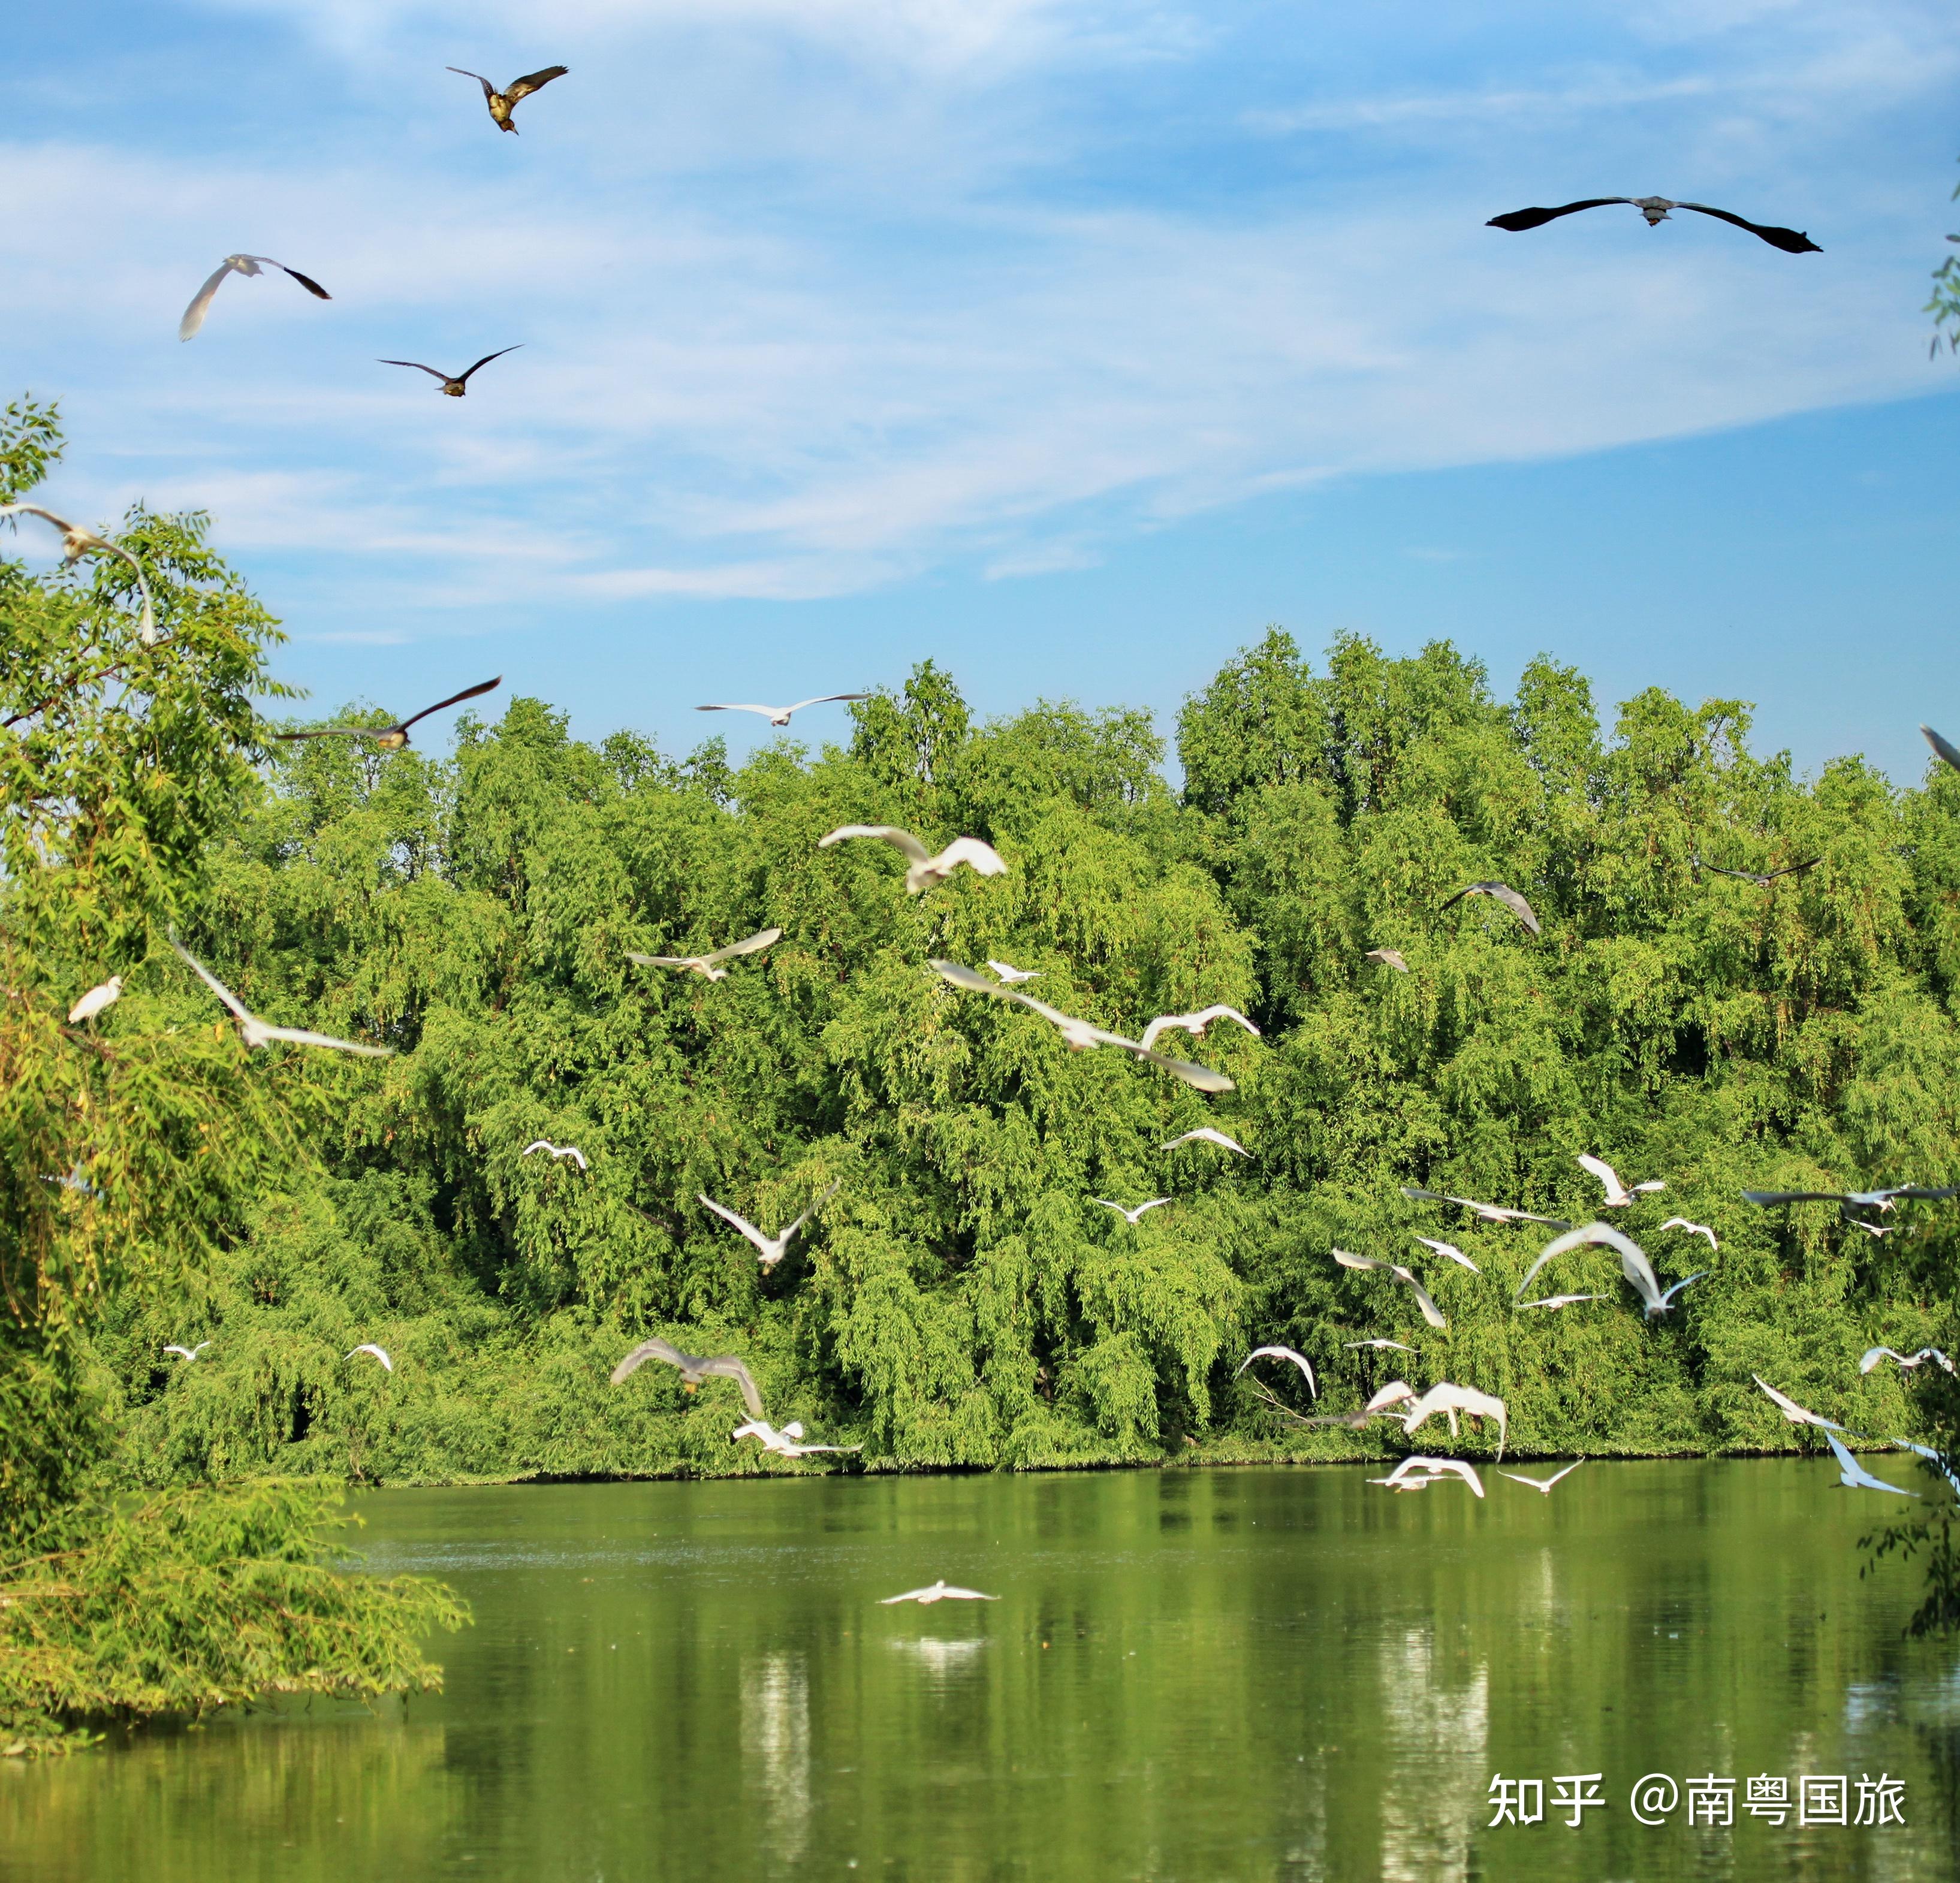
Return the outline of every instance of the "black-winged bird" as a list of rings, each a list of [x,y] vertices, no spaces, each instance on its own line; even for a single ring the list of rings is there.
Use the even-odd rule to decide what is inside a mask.
[[[409,730],[415,724],[436,712],[492,690],[501,684],[501,676],[466,689],[402,720],[386,727],[335,726],[275,733],[275,737],[289,741],[334,736],[373,739],[383,750],[396,750],[411,744]]]
[[[519,343],[483,357],[460,375],[452,376],[422,363],[392,359],[379,360],[377,363],[390,364],[423,371],[441,380],[440,390],[445,395],[460,398],[466,396],[467,380],[483,365],[509,351],[519,349],[524,343]]]
[[[463,68],[446,68],[453,72],[476,78],[482,87],[488,113],[500,130],[516,135],[517,129],[511,119],[517,103],[569,70],[564,65],[552,65],[516,79],[501,92],[485,77]]]
[[[1803,232],[1781,226],[1758,224],[1732,213],[1706,205],[1655,196],[1634,198],[1616,196],[1583,199],[1554,207],[1530,207],[1490,218],[1487,224],[1516,233],[1538,227],[1554,219],[1599,206],[1626,204],[1640,208],[1650,227],[1670,218],[1669,212],[1678,208],[1706,214],[1746,231],[1782,251],[1793,254],[1822,251]]]

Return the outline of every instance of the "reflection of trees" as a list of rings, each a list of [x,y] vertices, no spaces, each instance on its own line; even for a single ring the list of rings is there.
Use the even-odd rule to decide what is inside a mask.
[[[771,1856],[784,1863],[794,1863],[804,1854],[811,1809],[809,1690],[803,1658],[776,1652],[744,1666],[741,1680],[740,1705],[745,1783],[763,1793],[762,1837]]]

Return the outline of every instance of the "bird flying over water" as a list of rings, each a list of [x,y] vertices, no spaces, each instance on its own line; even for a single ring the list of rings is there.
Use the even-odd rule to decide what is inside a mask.
[[[123,984],[123,977],[117,975],[85,992],[70,1008],[67,1018],[69,1025],[78,1025],[103,1011],[119,999]]]
[[[306,1030],[272,1025],[251,1013],[240,1000],[173,938],[170,945],[217,996],[238,1021],[240,1034],[248,1049],[259,1048],[275,1041],[325,1048],[370,1057],[392,1056],[394,1048],[349,1042]]]
[[[394,1370],[391,1357],[380,1345],[372,1343],[364,1343],[349,1350],[344,1358],[349,1359],[358,1354],[365,1353],[375,1358],[383,1366],[384,1370],[390,1373]]]
[[[676,1367],[680,1372],[684,1390],[692,1394],[707,1378],[727,1378],[737,1382],[746,1407],[752,1418],[764,1419],[765,1414],[756,1385],[743,1360],[733,1355],[706,1357],[689,1354],[664,1339],[656,1337],[641,1343],[619,1363],[610,1376],[611,1384],[619,1385],[648,1361],[656,1360]]]
[[[1409,1199],[1442,1201],[1455,1204],[1469,1210],[1482,1220],[1498,1223],[1532,1222],[1564,1231],[1573,1226],[1564,1221],[1507,1207],[1491,1204],[1408,1185],[1402,1185],[1401,1192]]]
[[[1383,1484],[1398,1490],[1424,1489],[1447,1474],[1461,1477],[1481,1500],[1485,1495],[1482,1483],[1475,1468],[1463,1461],[1412,1455],[1404,1458],[1386,1477],[1368,1480],[1370,1483]]]
[[[1372,1395],[1362,1409],[1363,1417],[1383,1412],[1392,1406],[1413,1401],[1418,1396],[1412,1388],[1405,1381],[1396,1379],[1386,1383]]]
[[[1443,1315],[1411,1271],[1403,1266],[1383,1259],[1356,1255],[1338,1248],[1330,1251],[1335,1259],[1344,1267],[1361,1271],[1383,1270],[1411,1287],[1423,1316],[1430,1325],[1441,1329],[1448,1325]]]
[[[956,868],[965,864],[983,877],[1005,875],[1008,867],[990,844],[971,837],[956,838],[936,855],[931,854],[920,841],[908,832],[895,826],[850,825],[835,829],[819,840],[818,848],[828,848],[846,839],[867,838],[883,840],[899,850],[907,858],[906,891],[914,896],[948,879]]]
[[[56,529],[62,536],[64,563],[71,568],[84,555],[110,555],[123,561],[134,571],[142,604],[138,620],[138,638],[145,647],[155,646],[158,638],[153,602],[142,566],[132,553],[86,527],[69,521],[36,504],[18,502],[0,505],[0,516],[14,517],[24,514],[37,516]]]
[[[1752,1379],[1778,1407],[1787,1420],[1793,1423],[1806,1423],[1816,1426],[1829,1432],[1844,1433],[1847,1429],[1802,1407],[1757,1376],[1752,1375]]]
[[[1481,1273],[1476,1264],[1452,1243],[1416,1235],[1413,1239],[1433,1252],[1456,1262],[1474,1274]]]
[[[1253,1360],[1263,1357],[1283,1359],[1294,1365],[1302,1372],[1312,1395],[1317,1398],[1318,1388],[1310,1363],[1305,1357],[1290,1347],[1278,1344],[1261,1346],[1253,1350],[1236,1371],[1234,1377],[1243,1373]]]
[[[292,741],[336,736],[373,739],[383,750],[397,750],[411,744],[409,728],[436,712],[494,689],[501,684],[501,676],[468,688],[401,721],[386,727],[331,727],[278,733],[273,736],[282,740]]]
[[[1256,1039],[1260,1036],[1259,1029],[1234,1008],[1219,1003],[1191,1014],[1159,1016],[1147,1024],[1140,1042],[1147,1049],[1153,1046],[1161,1033],[1172,1029],[1180,1029],[1196,1037],[1201,1037],[1208,1026],[1214,1020],[1229,1017]]]
[[[778,1431],[759,1417],[737,1426],[731,1434],[731,1442],[738,1442],[745,1437],[755,1437],[760,1442],[763,1452],[793,1458],[822,1453],[848,1453],[861,1452],[862,1444],[848,1446],[803,1443],[804,1429],[800,1422],[791,1421]]]
[[[1404,1418],[1404,1433],[1411,1433],[1439,1411],[1447,1415],[1452,1438],[1459,1434],[1459,1417],[1494,1419],[1500,1427],[1497,1458],[1501,1461],[1507,1434],[1507,1407],[1504,1400],[1445,1381],[1438,1383],[1413,1401]]]
[[[908,1591],[889,1598],[880,1598],[880,1606],[909,1602],[925,1605],[947,1599],[970,1600],[998,1600],[1001,1598],[947,1584],[943,1578],[928,1587]]]
[[[1688,1233],[1704,1236],[1712,1251],[1719,1251],[1720,1245],[1712,1227],[1677,1217],[1670,1218],[1661,1225],[1662,1232],[1678,1228]]]
[[[1692,1282],[1704,1278],[1708,1271],[1701,1271],[1662,1290],[1650,1261],[1643,1249],[1608,1224],[1598,1221],[1564,1233],[1548,1244],[1526,1273],[1513,1294],[1516,1306],[1534,1277],[1548,1261],[1573,1248],[1588,1245],[1604,1245],[1619,1255],[1624,1276],[1642,1297],[1647,1319],[1671,1312],[1675,1296]]]
[[[1249,1158],[1252,1155],[1227,1135],[1214,1128],[1208,1126],[1192,1130],[1160,1145],[1158,1148],[1168,1150],[1195,1140],[1211,1143]]]
[[[756,713],[765,716],[772,727],[788,727],[794,714],[816,704],[860,701],[873,697],[870,693],[860,692],[815,697],[784,706],[756,704],[711,704],[696,706],[695,711],[737,711]]]
[[[1707,215],[1749,232],[1777,249],[1792,254],[1822,251],[1803,232],[1778,225],[1759,225],[1732,212],[1698,203],[1652,196],[1636,199],[1616,196],[1580,200],[1556,207],[1531,207],[1492,218],[1486,224],[1515,233],[1535,228],[1557,218],[1599,206],[1626,204],[1640,208],[1650,228],[1670,218],[1669,212],[1678,208]]]
[[[488,111],[500,131],[517,134],[511,116],[517,103],[569,70],[565,65],[552,65],[517,78],[501,92],[480,75],[458,68],[446,68],[451,72],[476,78],[482,87]]]
[[[1694,860],[1695,867],[1748,882],[1758,887],[1767,887],[1779,877],[1803,873],[1816,867],[1822,860],[1821,857],[1815,857],[1804,862],[1762,873],[1732,869],[1712,864],[1698,856]]]
[[[1632,1204],[1637,1195],[1663,1190],[1666,1186],[1664,1180],[1648,1180],[1629,1188],[1623,1184],[1612,1166],[1602,1159],[1588,1154],[1579,1154],[1576,1162],[1602,1182],[1605,1190],[1604,1204],[1605,1207],[1624,1207]]]
[[[548,1152],[554,1162],[569,1160],[574,1163],[582,1172],[589,1169],[587,1159],[580,1149],[573,1146],[559,1146],[542,1138],[529,1143],[520,1153],[520,1156],[527,1157],[539,1151]]]
[[[1554,1485],[1586,1461],[1580,1458],[1555,1473],[1549,1479],[1540,1479],[1516,1473],[1500,1471],[1497,1474],[1531,1487],[1548,1496]]]
[[[229,275],[258,276],[267,266],[285,272],[316,297],[326,301],[332,297],[318,282],[296,270],[266,256],[235,253],[227,257],[204,284],[186,310],[180,324],[180,342],[187,342],[199,332],[219,288]]]
[[[467,380],[481,367],[511,351],[518,350],[526,343],[517,343],[479,359],[460,374],[451,375],[422,363],[395,359],[382,359],[377,361],[425,371],[441,382],[439,390],[446,396],[460,398],[466,395]]]
[[[1444,901],[1440,908],[1446,908],[1468,896],[1488,896],[1510,911],[1535,937],[1541,933],[1539,921],[1524,896],[1500,882],[1481,882],[1471,883]]]
[[[184,1362],[194,1361],[204,1350],[213,1343],[210,1339],[196,1344],[195,1347],[189,1347],[177,1344],[166,1344],[162,1349],[164,1353],[179,1355]]]
[[[1173,1200],[1165,1197],[1149,1200],[1132,1209],[1128,1209],[1110,1200],[1096,1198],[1090,1200],[1123,1217],[1131,1226],[1136,1226],[1144,1213],[1151,1209],[1167,1204]]]
[[[699,1202],[738,1230],[756,1248],[763,1269],[771,1269],[785,1256],[788,1244],[815,1210],[841,1188],[841,1178],[774,1238],[768,1236],[744,1218],[702,1193],[697,1193]]]
[[[1385,947],[1370,949],[1364,953],[1363,959],[1370,962],[1386,966],[1405,975],[1410,972],[1408,965],[1402,955],[1396,949]]]
[[[1861,1375],[1868,1374],[1885,1358],[1890,1357],[1904,1370],[1913,1370],[1930,1360],[1952,1375],[1955,1370],[1954,1364],[1943,1351],[1926,1346],[1908,1357],[1886,1347],[1875,1347],[1867,1350],[1860,1360],[1859,1370]]]
[[[781,929],[772,927],[704,955],[686,957],[652,956],[628,951],[628,959],[639,965],[663,966],[695,972],[711,981],[726,977],[728,970],[719,963],[765,949],[781,937]]]
[[[1917,1499],[1921,1495],[1881,1481],[1861,1465],[1833,1432],[1826,1430],[1825,1438],[1840,1467],[1840,1486],[1849,1489],[1867,1488]]]

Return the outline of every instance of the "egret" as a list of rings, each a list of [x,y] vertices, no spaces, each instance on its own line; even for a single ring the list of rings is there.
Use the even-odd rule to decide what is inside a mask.
[[[663,966],[697,972],[711,982],[725,977],[729,971],[720,963],[766,949],[781,938],[782,930],[772,927],[706,954],[686,957],[654,956],[628,951],[628,959],[644,966]]]
[[[1675,1217],[1669,1219],[1661,1225],[1662,1232],[1677,1228],[1687,1233],[1701,1236],[1706,1239],[1712,1251],[1719,1251],[1720,1245],[1713,1230],[1708,1226],[1695,1223],[1684,1218]]]
[[[1787,1420],[1793,1423],[1806,1423],[1816,1426],[1830,1433],[1844,1433],[1847,1429],[1802,1407],[1757,1376],[1752,1375],[1752,1379],[1777,1407]]]
[[[176,1344],[166,1344],[162,1349],[164,1353],[178,1355],[186,1363],[194,1361],[204,1350],[213,1343],[208,1339],[189,1347]]]
[[[1481,1274],[1476,1264],[1452,1243],[1416,1235],[1413,1239],[1433,1252],[1454,1261],[1474,1274]]]
[[[79,997],[68,1012],[68,1023],[72,1025],[81,1024],[100,1013],[118,1000],[123,985],[123,976],[116,975],[94,988]]]
[[[759,714],[766,717],[771,725],[779,727],[788,726],[794,714],[816,704],[861,701],[873,697],[870,693],[860,692],[815,697],[784,706],[743,703],[708,704],[697,706],[695,710],[701,711],[737,711]]]
[[[1638,1195],[1666,1189],[1665,1180],[1653,1179],[1629,1187],[1624,1185],[1612,1166],[1599,1158],[1587,1154],[1580,1154],[1576,1159],[1579,1165],[1601,1182],[1605,1189],[1604,1206],[1621,1208],[1631,1204]]]
[[[142,566],[131,552],[86,527],[69,522],[38,504],[18,502],[0,505],[0,516],[14,517],[24,513],[40,517],[61,533],[63,540],[63,560],[71,568],[84,555],[110,555],[124,561],[134,573],[142,604],[138,620],[138,639],[144,647],[154,647],[158,639],[152,600]]]
[[[199,331],[220,287],[230,275],[259,276],[267,266],[285,272],[316,297],[326,301],[332,297],[320,284],[297,270],[267,257],[240,253],[228,256],[204,284],[185,310],[180,323],[180,342],[187,342]]]
[[[989,958],[986,964],[1004,983],[1011,986],[1036,978],[1041,978],[1041,971],[1030,971],[1021,970],[1005,962]]]
[[[1318,1398],[1317,1384],[1310,1363],[1305,1357],[1290,1347],[1278,1344],[1261,1346],[1252,1350],[1235,1372],[1234,1378],[1243,1373],[1253,1360],[1263,1357],[1283,1359],[1294,1365],[1303,1373],[1312,1395]]]
[[[380,1345],[372,1343],[362,1343],[348,1351],[342,1358],[350,1359],[357,1354],[368,1354],[375,1358],[390,1375],[394,1369],[391,1357]]]
[[[784,1258],[790,1241],[816,1210],[841,1188],[841,1179],[813,1202],[777,1236],[771,1238],[743,1217],[702,1193],[697,1193],[699,1202],[733,1226],[756,1248],[762,1269],[769,1270]]]
[[[1379,1258],[1356,1255],[1337,1248],[1331,1252],[1335,1260],[1344,1267],[1361,1271],[1383,1270],[1411,1287],[1425,1320],[1432,1326],[1440,1329],[1446,1327],[1446,1318],[1411,1270],[1403,1266]]]
[[[1418,1350],[1403,1343],[1382,1338],[1373,1338],[1343,1344],[1349,1350],[1367,1349],[1379,1351],[1396,1350],[1414,1353]]]
[[[1398,950],[1385,947],[1371,949],[1364,953],[1363,959],[1373,964],[1386,966],[1405,975],[1410,972],[1407,962]]]
[[[1165,1197],[1149,1200],[1131,1210],[1109,1200],[1096,1198],[1092,1201],[1122,1215],[1131,1226],[1136,1226],[1144,1214],[1151,1209],[1167,1204],[1173,1200]]]
[[[1840,1467],[1840,1486],[1849,1489],[1867,1488],[1917,1499],[1920,1494],[1908,1491],[1879,1479],[1859,1465],[1848,1449],[1833,1433],[1827,1430],[1825,1438]]]
[[[1530,1222],[1565,1231],[1573,1226],[1562,1220],[1508,1207],[1491,1204],[1409,1185],[1402,1185],[1401,1192],[1409,1199],[1442,1201],[1455,1204],[1468,1209],[1484,1220],[1500,1223]]]
[[[581,1150],[574,1146],[559,1146],[542,1138],[529,1143],[520,1153],[520,1156],[527,1157],[539,1151],[548,1152],[555,1163],[568,1160],[574,1163],[582,1172],[589,1169],[588,1161]]]
[[[247,1048],[257,1048],[275,1041],[317,1046],[372,1057],[391,1056],[394,1048],[352,1042],[306,1030],[272,1025],[250,1013],[239,1000],[173,938],[170,945],[205,983],[237,1019],[241,1035]]]
[[[1507,1406],[1503,1400],[1445,1381],[1438,1383],[1413,1401],[1404,1417],[1404,1433],[1411,1434],[1438,1411],[1447,1415],[1452,1438],[1459,1434],[1458,1415],[1478,1419],[1494,1418],[1500,1427],[1500,1440],[1497,1456],[1500,1462],[1507,1436]]]
[[[1541,1479],[1511,1472],[1500,1472],[1497,1474],[1535,1489],[1548,1496],[1554,1485],[1586,1461],[1582,1458],[1554,1474],[1549,1479]]]
[[[1173,1029],[1182,1029],[1195,1037],[1201,1037],[1208,1025],[1217,1019],[1230,1018],[1255,1038],[1260,1037],[1259,1029],[1234,1008],[1219,1003],[1191,1014],[1159,1016],[1149,1023],[1142,1034],[1141,1044],[1147,1049],[1153,1046],[1161,1032]]]
[[[1820,857],[1764,873],[1732,869],[1712,864],[1697,856],[1693,860],[1696,867],[1745,881],[1759,888],[1766,888],[1780,877],[1803,873],[1816,867],[1822,860]]]
[[[738,1442],[746,1437],[755,1437],[760,1442],[763,1452],[793,1458],[822,1453],[851,1453],[861,1452],[861,1444],[846,1446],[803,1443],[804,1429],[800,1422],[791,1421],[778,1431],[759,1417],[737,1426],[731,1434],[731,1442]]]
[[[1890,1357],[1904,1370],[1912,1370],[1930,1360],[1952,1375],[1955,1370],[1954,1363],[1940,1350],[1926,1346],[1910,1356],[1901,1354],[1887,1347],[1875,1347],[1866,1351],[1860,1361],[1859,1369],[1861,1375],[1868,1374],[1885,1358]]]
[[[1160,1145],[1158,1148],[1166,1150],[1193,1142],[1211,1143],[1248,1158],[1252,1155],[1229,1136],[1214,1128],[1208,1126],[1194,1129]]]
[[[903,854],[908,864],[904,883],[908,894],[916,895],[947,879],[963,864],[984,877],[1006,874],[1008,867],[990,844],[972,837],[957,837],[934,856],[913,835],[896,826],[850,825],[833,830],[819,840],[818,848],[828,848],[848,839],[873,838],[886,841]]]
[[[1700,1271],[1662,1290],[1645,1251],[1609,1225],[1596,1222],[1567,1232],[1548,1244],[1526,1273],[1513,1296],[1516,1306],[1532,1278],[1548,1261],[1573,1248],[1586,1245],[1605,1245],[1620,1256],[1623,1274],[1642,1297],[1647,1319],[1672,1311],[1674,1297],[1692,1282],[1704,1278],[1708,1271]]]
[[[1371,1483],[1384,1484],[1397,1490],[1424,1489],[1448,1473],[1461,1477],[1481,1500],[1485,1495],[1482,1483],[1475,1468],[1463,1461],[1412,1455],[1404,1458],[1386,1477],[1368,1480]],[[1420,1477],[1409,1475],[1417,1472],[1424,1474]]]
[[[928,1587],[905,1592],[889,1598],[880,1598],[880,1606],[910,1602],[926,1605],[947,1599],[965,1600],[999,1600],[1000,1597],[948,1584],[943,1578]]]

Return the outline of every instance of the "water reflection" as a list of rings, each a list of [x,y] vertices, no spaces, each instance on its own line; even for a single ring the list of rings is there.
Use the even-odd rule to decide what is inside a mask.
[[[1381,1708],[1385,1747],[1395,1772],[1421,1776],[1417,1783],[1399,1783],[1384,1800],[1382,1825],[1382,1874],[1386,1883],[1461,1883],[1468,1872],[1472,1827],[1481,1822],[1488,1772],[1489,1676],[1481,1662],[1466,1669],[1467,1649],[1440,1656],[1433,1630],[1412,1629],[1381,1645]]]
[[[802,1856],[808,1838],[811,1811],[809,1691],[807,1672],[801,1657],[779,1652],[763,1656],[746,1666],[742,1677],[740,1711],[745,1783],[762,1797],[763,1841],[773,1857],[791,1864]]]

